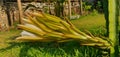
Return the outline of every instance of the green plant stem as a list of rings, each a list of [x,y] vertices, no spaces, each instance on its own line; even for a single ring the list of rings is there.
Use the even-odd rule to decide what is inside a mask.
[[[109,11],[109,37],[112,42],[112,47],[110,49],[110,57],[119,57],[118,54],[119,53],[118,48],[118,34],[117,33],[118,29],[117,25],[118,27],[118,21],[117,8],[117,2],[116,4],[117,0],[108,0],[109,5],[108,3],[109,7],[108,5]]]

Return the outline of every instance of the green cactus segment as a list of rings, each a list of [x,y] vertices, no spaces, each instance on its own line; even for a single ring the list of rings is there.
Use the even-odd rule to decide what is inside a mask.
[[[118,32],[117,34],[118,28],[118,17],[117,12],[118,14],[117,9],[118,8],[117,5],[118,5],[117,2],[119,0],[108,0],[109,5],[108,3],[109,6],[108,9],[109,7],[109,39],[110,39],[112,43],[112,47],[110,49],[110,57],[119,57],[118,54],[119,53],[118,48]]]

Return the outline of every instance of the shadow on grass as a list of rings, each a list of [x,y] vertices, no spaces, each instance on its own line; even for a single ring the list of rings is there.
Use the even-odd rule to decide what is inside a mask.
[[[11,45],[5,48],[0,49],[0,52],[3,52],[14,48],[17,47],[19,48],[20,46],[20,50],[15,50],[18,51],[19,51],[18,57],[101,57],[101,53],[100,50],[96,49],[96,48],[84,46],[80,46],[79,43],[75,42],[60,43],[55,43],[51,42],[53,43],[48,43],[34,42],[26,42],[22,43],[8,43]]]

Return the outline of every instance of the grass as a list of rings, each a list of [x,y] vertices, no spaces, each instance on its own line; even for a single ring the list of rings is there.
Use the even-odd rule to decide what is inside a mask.
[[[103,14],[99,14],[94,16],[90,15],[86,16],[76,20],[72,20],[72,23],[75,25],[77,25],[75,26],[84,32],[86,32],[86,30],[92,32],[92,33],[94,36],[98,36],[103,35],[101,36],[106,36],[106,32],[105,23],[104,15]]]
[[[29,42],[31,43],[11,43],[11,46],[10,46],[6,48],[1,49],[0,51],[0,53],[1,51],[0,56],[5,57],[99,57],[101,56],[97,56],[101,53],[98,51],[101,51],[94,48],[85,46],[80,46],[76,43],[73,43],[72,41],[71,45],[69,41],[69,43],[62,44],[64,43],[60,44],[58,45],[60,46],[56,46],[56,44],[52,43],[53,44],[49,43],[33,43]]]
[[[90,29],[95,27],[104,26],[105,25],[105,21],[104,16],[103,14],[98,14],[100,15],[93,16],[89,15],[84,17],[79,18],[81,19],[72,20],[72,22],[75,26],[76,25],[77,28],[82,29]]]
[[[78,42],[70,41],[72,42],[62,43],[46,43],[28,42],[30,43],[26,42],[22,43],[8,42],[6,41],[12,40],[17,36],[18,36],[21,31],[17,30],[11,30],[7,32],[0,32],[0,57],[103,57],[101,56],[102,52],[105,52],[105,50],[101,51],[101,49],[98,49],[94,47],[80,46]],[[71,20],[74,25],[76,25],[76,27],[83,31],[88,30],[94,34],[95,36],[104,35],[106,30],[105,28],[105,24],[104,15],[100,14],[99,14],[95,16],[93,16],[89,15],[84,17],[79,18],[81,19]]]
[[[12,30],[4,32],[0,32],[0,48],[1,48],[6,46],[5,42],[6,42],[15,37],[18,36],[21,31],[19,30],[13,29],[15,30]]]

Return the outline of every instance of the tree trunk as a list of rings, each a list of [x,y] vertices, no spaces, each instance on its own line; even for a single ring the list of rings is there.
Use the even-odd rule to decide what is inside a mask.
[[[10,16],[11,22],[11,27],[14,27],[13,15],[13,12],[11,8],[10,12]]]
[[[71,16],[71,0],[68,0],[68,10],[69,20]]]
[[[84,14],[83,13],[82,2],[82,0],[79,0],[80,10],[80,15]]]
[[[64,8],[63,3],[65,2],[62,2],[60,6],[61,12],[60,10],[61,14],[60,12],[61,16],[61,17],[65,17],[63,11],[64,13]]]
[[[6,8],[6,10],[5,10],[7,15],[8,23],[9,26],[12,26],[10,13],[10,8],[9,10],[10,5],[9,4],[5,4]]]
[[[68,4],[65,0],[64,4],[64,8],[63,12],[64,14],[63,13],[64,17],[68,16]]]
[[[0,6],[3,5],[3,0],[0,0]]]
[[[51,14],[51,11],[50,6],[51,8],[50,4],[50,0],[48,0],[48,13]]]
[[[119,54],[118,45],[118,13],[117,15],[118,11],[117,9],[118,9],[117,5],[118,7],[118,2],[117,4],[118,0],[108,0],[108,4],[109,2],[108,6],[109,10],[109,37],[112,42],[112,47],[110,49],[110,57],[119,57],[118,54]]]
[[[56,1],[55,6],[55,15],[59,17],[60,17],[60,2],[58,1]]]
[[[17,0],[19,12],[19,21],[21,25],[22,23],[22,9],[21,0]]]

